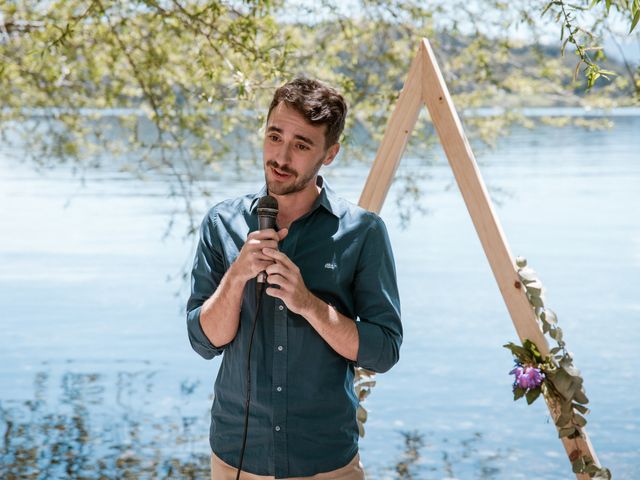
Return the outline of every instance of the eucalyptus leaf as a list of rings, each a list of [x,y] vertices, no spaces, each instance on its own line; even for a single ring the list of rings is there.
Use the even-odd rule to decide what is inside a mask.
[[[600,468],[598,472],[594,475],[593,479],[596,480],[610,480],[612,479],[612,475],[609,469],[605,468]]]
[[[588,397],[586,395],[583,388],[578,389],[575,393],[574,391],[573,399],[577,402],[584,405],[589,403]]]
[[[567,437],[575,433],[575,427],[569,427],[565,428],[560,428],[558,434],[560,438],[561,438]]]
[[[366,422],[368,417],[368,413],[366,409],[361,406],[358,406],[356,414],[357,418],[358,421],[364,423]]]
[[[560,395],[561,395],[566,399],[572,398],[575,389],[573,386],[573,379],[563,370],[557,370],[552,378],[548,377]]]
[[[573,417],[573,420],[575,424],[581,427],[583,427],[587,424],[587,420],[581,415],[577,413],[575,413]]]
[[[570,423],[573,416],[571,413],[567,414],[563,413],[556,419],[555,424],[558,428],[566,428]]]
[[[567,401],[562,401],[560,407],[562,414],[565,414],[572,418],[573,415],[573,407],[571,402]]]
[[[358,387],[366,388],[367,387],[372,387],[376,385],[376,381],[374,380],[367,380],[369,381],[365,381],[358,383]]]
[[[543,307],[544,305],[544,301],[542,297],[533,295],[528,295],[530,303],[535,307]]]
[[[550,335],[553,339],[557,341],[561,341],[563,337],[562,338],[563,334],[562,329],[558,327],[551,329],[550,334]]]
[[[526,267],[527,263],[526,257],[518,256],[515,260],[516,265],[521,268]]]
[[[549,308],[545,308],[544,314],[544,318],[548,323],[553,324],[557,324],[557,316],[554,311]]]
[[[589,408],[588,408],[583,405],[577,404],[578,403],[573,403],[572,406],[574,408],[580,412],[581,413],[586,415],[587,414],[590,412]]]
[[[536,295],[540,296],[542,292],[542,284],[537,280],[534,281],[529,283],[525,284],[527,292],[531,294],[532,295]]]
[[[526,267],[519,270],[518,274],[523,283],[527,284],[528,283],[533,282],[537,280],[537,274],[534,270],[529,267]]]
[[[582,380],[580,371],[574,366],[570,363],[565,363],[564,365],[562,361],[561,362],[561,368],[569,375],[576,378],[576,380]]]
[[[586,465],[585,461],[583,457],[579,457],[572,463],[572,467],[573,473],[581,473],[585,471]]]
[[[367,388],[363,389],[358,393],[358,398],[361,402],[370,394],[371,390]]]

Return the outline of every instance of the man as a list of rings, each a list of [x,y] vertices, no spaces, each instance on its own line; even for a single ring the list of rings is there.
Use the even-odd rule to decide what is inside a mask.
[[[269,109],[262,152],[266,183],[260,193],[222,202],[211,209],[203,220],[192,275],[192,292],[187,305],[188,338],[195,351],[207,360],[224,353],[215,384],[211,416],[212,480],[234,479],[238,467],[244,427],[247,360],[251,331],[257,308],[255,277],[265,270],[268,284],[262,297],[251,354],[251,400],[242,478],[255,479],[277,478],[358,479],[365,478],[358,456],[357,400],[353,386],[355,365],[379,372],[387,371],[398,361],[402,335],[399,300],[392,253],[384,222],[376,215],[337,197],[318,173],[322,165],[329,165],[338,154],[347,108],[342,96],[330,87],[316,80],[298,78],[277,89]],[[267,193],[279,201],[276,229],[258,230],[257,203]]]

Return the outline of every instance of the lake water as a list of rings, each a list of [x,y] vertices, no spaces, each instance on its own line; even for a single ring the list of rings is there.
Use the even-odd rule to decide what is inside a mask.
[[[179,218],[170,236],[163,238],[171,212],[181,207],[177,200],[166,197],[166,185],[160,180],[141,182],[113,172],[91,173],[84,185],[65,170],[40,174],[0,152],[0,478],[205,478],[208,474],[208,432],[213,383],[221,358],[205,362],[189,348],[183,312],[189,284],[178,275],[192,261],[193,241],[182,237],[184,222]],[[511,354],[500,345],[518,339],[448,164],[441,160],[430,166],[413,166],[410,175],[419,174],[425,215],[415,215],[407,228],[400,228],[394,201],[400,188],[394,186],[382,214],[388,225],[397,263],[405,332],[400,363],[380,377],[366,405],[370,412],[360,454],[371,479],[566,479],[574,477],[544,404],[511,400]],[[640,298],[637,280],[640,275],[640,116],[620,117],[611,131],[589,131],[573,127],[517,130],[479,158],[481,172],[496,201],[496,210],[513,254],[525,256],[547,288],[547,304],[556,311],[591,401],[588,431],[599,458],[619,480],[640,478],[640,403],[636,394],[640,377]],[[333,188],[355,202],[367,176],[366,166],[341,167],[339,161],[325,172]],[[199,218],[216,201],[260,189],[260,174],[242,180],[214,182],[212,199],[196,201]]]

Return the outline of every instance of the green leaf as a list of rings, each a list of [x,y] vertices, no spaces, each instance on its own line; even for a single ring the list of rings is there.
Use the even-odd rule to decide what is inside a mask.
[[[573,378],[568,375],[563,369],[559,369],[552,375],[548,375],[548,378],[556,389],[565,399],[569,399],[573,397],[573,394],[576,389],[574,386]],[[583,401],[578,403],[584,403]]]
[[[637,25],[640,20],[640,10],[637,10],[633,18],[630,29],[628,33],[629,34],[631,34]]]
[[[578,403],[573,403],[572,406],[578,411],[583,414],[588,414],[590,410],[586,407],[584,405],[576,404]]]
[[[572,467],[573,473],[582,473],[585,471],[586,465],[585,461],[583,457],[579,457],[579,458],[575,460],[572,464]]]
[[[570,425],[570,422],[573,416],[571,413],[567,414],[568,413],[563,413],[556,419],[555,423],[558,428],[566,428],[569,423]]]
[[[572,417],[574,413],[573,410],[572,403],[567,401],[563,401],[562,403],[561,401],[560,408],[562,413]]]
[[[518,274],[523,283],[529,283],[533,282],[537,280],[537,276],[536,272],[532,269],[528,267],[525,267],[518,271]]]
[[[541,17],[545,15],[545,14],[551,7],[554,3],[555,2],[551,2],[546,5],[546,6],[543,10],[541,14]]]
[[[582,381],[581,373],[580,372],[576,367],[569,363],[570,364],[563,364],[561,360],[561,367],[566,373],[572,377],[581,381]]]
[[[531,340],[527,339],[525,339],[523,343],[523,347],[531,354],[536,361],[536,363],[538,363],[542,360],[542,356],[537,347]]]
[[[539,296],[533,295],[529,295],[529,300],[532,305],[536,307],[544,307],[544,304],[541,297]]]
[[[573,395],[573,399],[577,402],[584,405],[589,403],[588,397],[586,395],[583,388],[578,389],[580,390],[575,391]]]
[[[595,480],[610,480],[612,479],[612,475],[609,469],[605,468],[600,468],[593,478]]]
[[[518,387],[514,389],[514,401],[516,401],[521,398],[525,395],[526,390],[520,387]]]
[[[573,417],[573,419],[574,423],[581,427],[583,427],[587,424],[587,420],[581,415],[577,413],[575,413]]]
[[[367,381],[363,381],[357,384],[358,386],[363,388],[372,387],[376,385],[376,381],[374,380],[369,380]]]
[[[520,362],[525,363],[533,363],[534,358],[532,354],[528,350],[521,346],[517,345],[511,342],[502,346],[509,349],[512,353]]]
[[[559,438],[562,438],[567,437],[575,433],[575,427],[566,427],[568,428],[563,428],[559,429]]]
[[[361,406],[358,406],[357,411],[357,420],[360,422],[364,423],[367,421],[368,415],[367,410]]]
[[[542,292],[542,285],[540,281],[536,280],[528,283],[524,282],[523,282],[528,293],[535,296],[540,296]]]
[[[540,315],[544,315],[544,320],[550,324],[554,325],[557,324],[557,316],[555,312],[551,309],[549,308],[545,308],[544,312]]]
[[[530,405],[539,397],[541,393],[541,389],[539,388],[535,388],[537,389],[530,389],[526,394],[526,399],[528,404]]]
[[[561,341],[563,337],[563,333],[561,328],[557,327],[550,330],[550,337],[557,341]]]

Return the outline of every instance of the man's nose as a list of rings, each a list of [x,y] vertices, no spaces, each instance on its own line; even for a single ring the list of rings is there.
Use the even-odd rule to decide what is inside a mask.
[[[280,164],[285,164],[290,163],[291,159],[291,149],[294,147],[288,142],[283,142],[280,147],[277,151],[276,157],[276,161]]]

